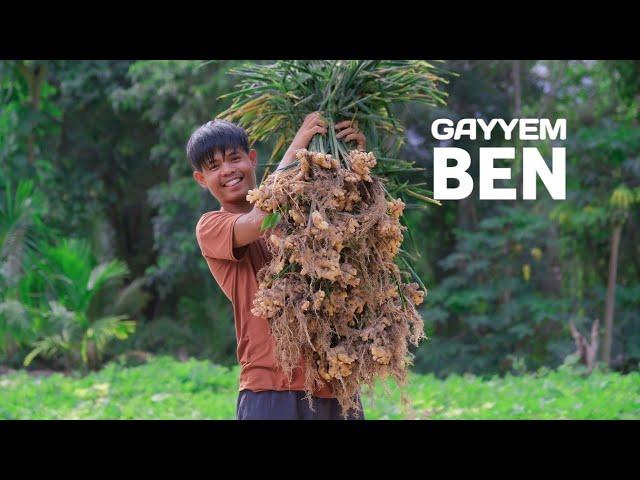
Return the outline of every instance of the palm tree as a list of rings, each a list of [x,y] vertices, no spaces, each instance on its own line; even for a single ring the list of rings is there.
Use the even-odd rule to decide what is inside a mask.
[[[0,177],[0,353],[9,361],[34,339],[40,320],[36,313],[40,295],[43,291],[43,283],[32,266],[35,255],[37,242],[47,237],[49,231],[40,219],[46,205],[43,196],[39,195],[32,181],[20,181],[14,187],[7,177]]]
[[[109,343],[115,339],[124,340],[135,330],[135,324],[125,312],[139,311],[146,303],[147,295],[142,292],[142,280],[136,280],[120,291],[112,298],[114,287],[119,287],[130,271],[123,262],[116,260],[96,264],[87,242],[67,238],[55,246],[43,246],[40,272],[47,281],[47,292],[51,299],[42,313],[49,327],[46,335],[35,343],[33,349],[23,361],[26,367],[38,356],[52,357],[63,356],[67,369],[79,361],[84,369],[95,369],[101,364],[104,351]]]

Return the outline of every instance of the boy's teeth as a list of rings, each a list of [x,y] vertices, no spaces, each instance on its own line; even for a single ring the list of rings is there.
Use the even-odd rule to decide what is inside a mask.
[[[240,178],[236,178],[232,180],[231,180],[228,182],[226,184],[227,187],[232,186],[240,182],[241,180]]]

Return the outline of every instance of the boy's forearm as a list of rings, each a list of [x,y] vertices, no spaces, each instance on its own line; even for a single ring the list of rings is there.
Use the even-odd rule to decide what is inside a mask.
[[[239,217],[234,226],[233,235],[233,247],[238,248],[243,247],[259,239],[263,233],[260,229],[262,222],[268,213],[261,210],[254,206],[251,211]]]
[[[259,239],[265,233],[260,230],[263,220],[269,214],[254,206],[251,211],[239,217],[234,227],[233,248],[239,248],[245,246]],[[295,155],[298,149],[293,144],[286,152],[276,170],[277,171],[292,163],[296,159]]]
[[[298,149],[299,148],[295,148],[292,144],[286,152],[278,166],[276,170],[276,171],[280,170],[284,168],[293,162],[296,158],[296,153]]]

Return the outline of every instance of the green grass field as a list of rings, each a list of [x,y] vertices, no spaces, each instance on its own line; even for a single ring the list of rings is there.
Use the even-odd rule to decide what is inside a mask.
[[[145,364],[135,367],[126,367],[114,362],[100,371],[84,377],[55,374],[48,377],[34,376],[20,370],[0,377],[0,419],[234,419],[237,393],[238,368],[228,369],[204,361],[192,360],[181,362],[168,357],[157,357]],[[372,392],[362,391],[366,419],[640,419],[640,373],[623,374],[595,372],[587,378],[568,371],[541,371],[536,374],[483,380],[472,376],[453,376],[441,381],[432,376],[412,375],[406,388],[408,402],[404,404],[394,383],[389,383],[389,392],[385,393],[381,381]]]

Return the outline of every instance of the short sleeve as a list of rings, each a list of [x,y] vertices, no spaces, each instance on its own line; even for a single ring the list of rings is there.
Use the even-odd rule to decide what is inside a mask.
[[[240,261],[234,254],[233,243],[233,232],[235,223],[242,214],[237,212],[237,214],[221,211],[205,213],[200,219],[196,227],[196,237],[203,256],[221,260]]]

